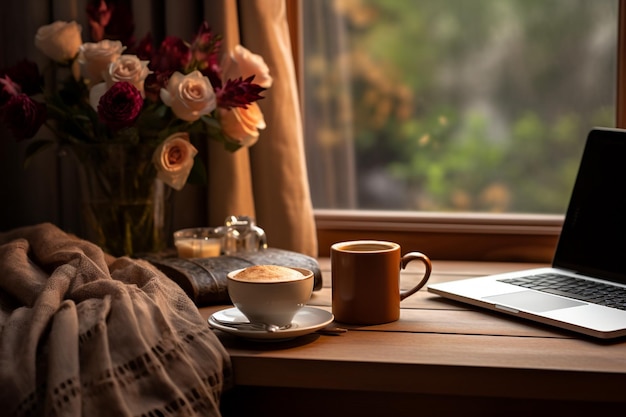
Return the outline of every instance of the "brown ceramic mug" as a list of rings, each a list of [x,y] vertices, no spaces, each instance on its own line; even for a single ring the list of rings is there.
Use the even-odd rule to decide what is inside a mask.
[[[332,302],[332,311],[336,321],[348,324],[360,324],[367,325],[391,322],[400,319],[400,302],[423,287],[429,279],[432,268],[431,260],[424,254],[419,252],[411,252],[401,255],[401,246],[393,242],[370,240],[361,240],[336,243],[331,246]],[[406,291],[400,291],[400,271],[416,259],[424,264],[425,272],[418,284]]]

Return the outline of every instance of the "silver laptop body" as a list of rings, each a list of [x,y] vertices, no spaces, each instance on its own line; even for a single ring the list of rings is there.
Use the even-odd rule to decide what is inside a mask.
[[[428,291],[444,297],[604,339],[626,336],[626,297],[626,264],[626,130],[602,128],[595,128],[589,133],[557,246],[550,268],[534,269],[428,285]],[[555,273],[564,276],[555,284],[549,283],[544,276]],[[581,288],[575,282],[580,278],[587,280]],[[538,275],[543,281],[538,286],[533,281]],[[565,285],[565,290],[556,286]]]

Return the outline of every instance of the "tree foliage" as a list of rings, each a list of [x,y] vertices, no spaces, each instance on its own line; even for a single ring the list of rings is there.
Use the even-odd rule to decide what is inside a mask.
[[[348,38],[346,45],[349,52],[353,120],[359,190],[359,207],[419,210],[564,213],[587,133],[593,126],[614,126],[615,71],[617,28],[617,0],[555,0],[362,0],[337,3]],[[390,202],[381,184],[402,184],[402,197]],[[370,181],[373,176],[383,177],[383,182]]]

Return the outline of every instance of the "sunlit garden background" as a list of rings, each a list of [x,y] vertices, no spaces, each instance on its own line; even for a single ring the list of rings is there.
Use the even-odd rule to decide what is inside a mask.
[[[547,213],[564,213],[573,184],[586,134],[594,126],[615,126],[617,0],[318,0],[303,3],[305,122],[311,189],[315,207],[320,208]]]

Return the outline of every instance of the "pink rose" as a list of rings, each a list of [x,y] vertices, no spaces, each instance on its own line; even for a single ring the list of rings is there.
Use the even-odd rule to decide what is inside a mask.
[[[81,46],[79,56],[79,62],[82,64],[85,75],[93,85],[103,80],[103,75],[108,69],[110,63],[116,61],[121,55],[125,48],[120,41],[107,40],[103,40],[97,43],[85,43]]]
[[[253,145],[258,139],[260,129],[265,129],[266,125],[263,114],[257,103],[250,103],[247,108],[239,107],[234,107],[229,110],[221,108],[219,109],[220,121],[223,132],[230,138],[241,145],[248,147]]]
[[[47,56],[57,62],[66,63],[71,61],[77,56],[80,47],[82,43],[81,34],[82,27],[75,22],[56,21],[51,24],[40,27],[37,32],[35,38],[35,46]]]
[[[117,82],[103,94],[99,101],[97,109],[98,114],[101,121],[114,130],[118,130],[124,127],[131,126],[139,115],[143,105],[143,100],[138,89],[128,82]]]
[[[153,162],[157,170],[157,177],[162,181],[177,190],[181,190],[184,186],[194,164],[194,158],[198,151],[190,142],[188,133],[183,132],[179,132],[171,135],[156,149],[153,155]]]
[[[161,89],[160,96],[165,105],[170,106],[176,116],[181,119],[190,122],[197,120],[204,115],[210,114],[216,107],[216,96],[213,88],[208,78],[204,76],[198,71],[194,71],[187,75],[184,75],[179,72],[175,72],[170,78],[166,88]]]
[[[117,59],[110,63],[104,74],[105,81],[109,89],[114,83],[124,81],[130,83],[136,87],[144,98],[144,83],[146,78],[151,72],[147,66],[149,61],[143,61],[134,55],[120,55]]]
[[[235,79],[240,77],[244,79],[254,75],[253,82],[266,89],[271,87],[273,80],[270,75],[269,68],[261,56],[253,53],[241,45],[237,45],[230,53],[223,63],[223,77],[226,79]]]

